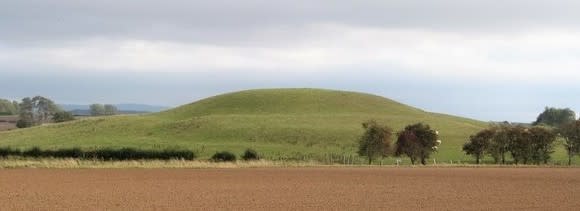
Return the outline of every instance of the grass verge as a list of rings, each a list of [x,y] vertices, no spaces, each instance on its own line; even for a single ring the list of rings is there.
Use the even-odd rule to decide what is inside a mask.
[[[432,164],[424,166],[420,165],[351,165],[337,164],[329,165],[314,161],[277,161],[263,160],[224,162],[214,162],[202,160],[140,160],[118,161],[88,160],[84,159],[63,158],[32,158],[10,157],[8,158],[0,159],[0,169],[23,168],[43,168],[66,169],[120,169],[135,168],[150,169],[159,168],[208,169],[214,168],[219,169],[246,168],[282,168],[305,167],[334,167],[339,168],[343,167],[356,168],[395,168],[399,167],[406,168],[580,168],[579,165],[566,166],[560,165],[496,165],[484,164],[480,165],[468,164]]]

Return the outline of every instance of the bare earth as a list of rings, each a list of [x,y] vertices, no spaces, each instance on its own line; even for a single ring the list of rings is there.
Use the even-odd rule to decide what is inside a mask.
[[[264,168],[260,169],[75,169],[16,169],[0,170],[0,209],[5,210],[104,210],[163,210],[222,209],[305,210],[333,209],[338,210],[414,210],[418,209],[439,210],[513,210],[580,210],[580,169],[536,168]]]
[[[16,128],[16,123],[18,120],[18,116],[0,116],[0,131],[11,130]]]

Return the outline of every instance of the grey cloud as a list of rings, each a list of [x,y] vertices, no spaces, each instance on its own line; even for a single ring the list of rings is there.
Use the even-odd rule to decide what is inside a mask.
[[[127,39],[169,40],[218,44],[235,44],[260,39],[269,39],[258,35],[266,28],[281,28],[288,31],[289,38],[301,32],[303,26],[315,23],[328,23],[386,28],[413,28],[448,31],[515,30],[523,28],[548,26],[553,27],[576,27],[580,25],[579,1],[541,1],[537,0],[487,1],[446,0],[440,1],[409,0],[389,1],[384,0],[366,1],[333,1],[323,0],[317,1],[307,0],[285,1],[259,0],[237,1],[216,0],[210,1],[171,0],[167,1],[133,0],[120,1],[116,0],[88,1],[66,0],[21,0],[17,1],[1,0],[0,5],[0,42],[18,45],[54,42],[83,39],[89,37],[99,37]],[[279,36],[271,39],[283,41]]]

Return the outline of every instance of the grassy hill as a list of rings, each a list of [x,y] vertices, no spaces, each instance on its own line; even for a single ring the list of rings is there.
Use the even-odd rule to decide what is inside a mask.
[[[89,118],[66,123],[46,125],[37,127],[0,133],[0,146],[23,147],[39,146],[48,149],[68,147],[94,148],[109,147],[134,147],[146,149],[157,148],[185,148],[198,151],[203,159],[218,150],[229,150],[239,153],[249,147],[256,149],[267,157],[274,158],[282,157],[299,159],[305,156],[319,158],[333,153],[355,155],[357,139],[362,133],[361,123],[372,118],[398,130],[411,123],[424,122],[439,130],[443,145],[434,157],[440,160],[470,160],[461,151],[461,146],[470,135],[486,126],[484,122],[453,116],[426,112],[379,96],[352,92],[315,89],[265,89],[243,91],[211,97],[167,111],[152,114]]]

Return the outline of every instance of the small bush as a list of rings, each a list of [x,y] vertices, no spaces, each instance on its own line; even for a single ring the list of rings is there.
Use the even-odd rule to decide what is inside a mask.
[[[32,125],[34,124],[30,121],[28,121],[21,119],[17,121],[16,126],[18,128],[26,128],[34,126]]]
[[[250,160],[259,160],[260,158],[259,154],[254,150],[252,149],[245,149],[247,150],[243,153],[242,158],[242,159],[247,161]]]
[[[236,155],[230,152],[226,151],[221,151],[223,152],[217,152],[211,157],[211,161],[212,160],[216,162],[221,162],[236,161]]]
[[[42,157],[46,154],[48,154],[44,152],[46,151],[42,151],[39,147],[33,147],[32,149],[26,150],[22,152],[23,156],[27,157],[31,157],[36,158]]]
[[[70,121],[75,120],[75,118],[71,112],[64,111],[60,111],[56,113],[55,113],[52,119],[53,119],[53,121],[57,123]]]

